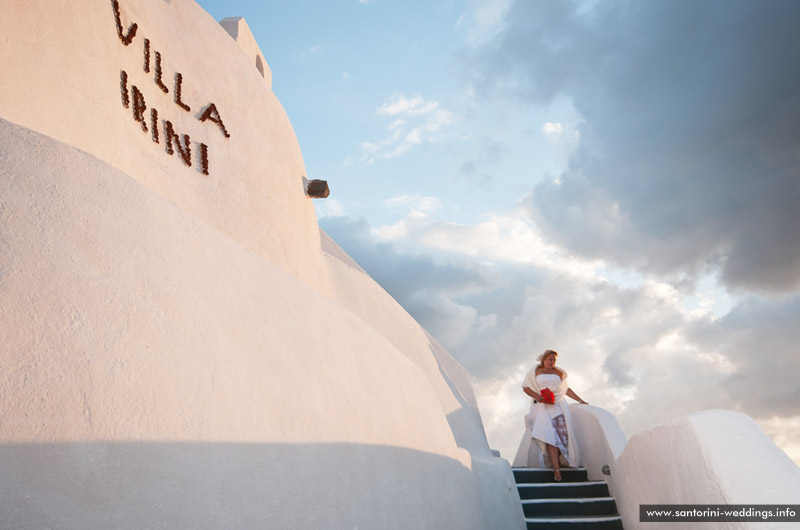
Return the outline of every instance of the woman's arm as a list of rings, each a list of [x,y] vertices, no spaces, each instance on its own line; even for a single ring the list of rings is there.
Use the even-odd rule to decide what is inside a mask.
[[[587,402],[582,399],[570,388],[566,391],[566,395],[579,402],[582,404],[588,404],[588,402]]]
[[[523,387],[523,391],[528,395],[534,399],[539,402],[543,401],[542,396],[531,389],[527,387]]]

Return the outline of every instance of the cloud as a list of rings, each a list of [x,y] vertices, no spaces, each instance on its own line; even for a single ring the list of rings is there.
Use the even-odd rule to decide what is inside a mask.
[[[458,172],[461,177],[471,183],[484,186],[495,180],[496,167],[501,163],[503,156],[509,152],[508,147],[494,137],[481,133],[460,139],[459,144],[464,150],[464,160],[460,165]]]
[[[413,116],[424,115],[432,113],[440,106],[436,101],[426,102],[420,94],[409,98],[401,94],[395,94],[390,102],[385,103],[378,109],[377,113],[393,116],[399,114]]]
[[[544,269],[556,270],[562,274],[581,276],[592,276],[601,263],[584,259],[570,255],[561,248],[546,241],[536,226],[527,218],[524,208],[516,207],[505,213],[488,215],[482,220],[473,224],[461,224],[438,220],[434,215],[441,207],[441,202],[434,197],[402,196],[384,201],[386,205],[395,208],[402,206],[406,211],[406,215],[395,223],[372,229],[372,235],[382,242],[392,242],[400,251],[411,252],[425,251],[435,256],[456,256],[486,264],[506,263],[523,266],[533,264]]]
[[[330,217],[337,217],[345,214],[345,208],[338,200],[331,198],[324,201],[314,201],[313,203],[317,217],[319,218]]]
[[[437,101],[426,101],[422,96],[418,95],[407,97],[401,94],[395,94],[390,101],[380,106],[376,111],[378,115],[394,117],[393,121],[388,127],[389,136],[377,141],[365,141],[360,144],[361,154],[347,159],[346,164],[351,165],[357,163],[371,164],[380,159],[389,159],[405,154],[413,148],[420,145],[439,141],[443,131],[457,119],[456,115],[450,111],[441,107]]]
[[[580,145],[571,153],[569,167],[564,174],[536,185],[528,206],[532,216],[551,240],[567,246],[573,253],[660,275],[695,275],[718,268],[727,287],[765,294],[800,289],[800,241],[794,230],[800,223],[800,151],[797,146],[800,133],[800,73],[795,66],[800,58],[800,7],[790,2],[683,2],[512,2],[502,31],[475,54],[476,90],[485,97],[502,93],[530,103],[544,104],[558,97],[569,97],[583,120]]]
[[[435,197],[416,195],[399,195],[383,201],[383,205],[391,209],[411,210],[412,215],[424,215],[428,213],[436,212],[442,208],[442,203],[439,199]]]
[[[394,244],[377,239],[372,228],[366,220],[342,216],[324,218],[320,220],[321,227],[381,285],[403,305],[410,305],[410,301],[415,293],[426,292],[438,292],[453,296],[460,295],[485,284],[488,280],[483,266],[467,260],[438,261],[429,254],[412,254],[400,251]]]
[[[436,220],[440,201],[424,196],[391,198],[387,203],[408,212],[405,218],[390,226],[371,227],[366,221],[339,216],[321,219],[322,227],[462,363],[472,375],[490,442],[511,458],[522,433],[521,420],[529,403],[519,389],[521,380],[539,352],[549,347],[561,352],[559,362],[569,371],[573,388],[585,399],[616,414],[629,435],[693,411],[717,408],[741,410],[764,422],[776,415],[789,418],[800,416],[800,397],[795,379],[800,370],[796,349],[800,333],[791,326],[800,318],[800,297],[769,302],[756,298],[743,301],[723,318],[685,307],[686,293],[670,283],[645,278],[623,285],[606,277],[602,264],[583,261],[535,238],[537,228],[524,218],[522,209],[515,209],[472,225],[456,225]],[[795,444],[792,433],[770,425],[788,448]]]
[[[560,136],[563,132],[563,125],[560,123],[546,122],[542,127],[542,131],[547,135],[551,135]]]
[[[402,217],[381,227],[339,216],[322,219],[323,227],[468,369],[473,377],[490,441],[511,458],[519,440],[527,401],[518,389],[522,377],[542,349],[556,348],[578,394],[617,415],[629,435],[690,412],[712,408],[738,409],[756,418],[783,447],[797,448],[800,407],[798,338],[794,325],[800,318],[800,219],[800,107],[798,61],[800,57],[800,8],[789,2],[572,2],[539,2],[512,0],[469,64],[475,108],[498,108],[503,101],[541,110],[557,100],[569,111],[544,114],[527,123],[530,134],[564,155],[564,171],[556,175],[520,174],[512,178],[532,186],[516,206],[464,224],[448,221],[441,201],[425,196],[397,196],[385,204]],[[364,143],[357,161],[368,163],[396,156],[443,137],[457,117],[422,95],[395,95],[375,112],[388,123],[384,139]],[[488,182],[505,145],[483,130],[465,134],[459,175],[472,183]],[[716,311],[722,290],[725,309]],[[700,284],[713,278],[713,290]]]
[[[758,422],[763,431],[775,441],[777,445],[783,449],[795,462],[800,462],[800,415],[793,418],[771,418],[767,420],[762,420]]]
[[[721,319],[705,322],[694,327],[691,337],[694,341],[713,354],[722,355],[730,361],[732,367],[720,383],[728,395],[730,404],[756,418],[768,419],[777,416],[800,416],[800,385],[796,382],[800,371],[800,356],[796,354],[800,339],[800,330],[796,325],[800,318],[800,296],[777,300],[767,300],[751,297],[739,302],[735,308]]]
[[[505,15],[509,7],[510,0],[480,0],[468,2],[470,10],[459,17],[458,25],[466,25],[468,29],[469,35],[468,40],[474,46],[478,45],[489,40],[502,30],[505,24]]]
[[[604,344],[605,348],[593,348],[590,358],[601,368],[609,351],[615,355],[602,372],[604,378],[631,383],[630,359],[636,350],[670,332],[681,322],[680,297],[673,287],[656,282],[632,289],[622,288],[593,273],[594,265],[577,261],[544,246],[536,239],[535,230],[520,219],[513,220],[513,212],[475,225],[457,225],[439,222],[412,209],[407,217],[394,225],[372,228],[366,222],[343,217],[322,219],[323,228],[447,347],[454,351],[473,374],[479,377],[528,361],[535,352],[555,344],[567,345],[567,349],[586,350],[585,343]],[[407,205],[415,201],[401,197],[395,202]]]

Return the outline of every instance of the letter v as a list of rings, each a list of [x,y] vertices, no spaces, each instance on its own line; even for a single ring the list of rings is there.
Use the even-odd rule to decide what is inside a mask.
[[[112,4],[116,25],[118,35],[123,45],[128,46],[132,41],[135,36],[138,26],[136,23],[132,23],[128,28],[126,35],[123,35],[123,28],[121,20],[119,3],[118,0],[112,0]]]

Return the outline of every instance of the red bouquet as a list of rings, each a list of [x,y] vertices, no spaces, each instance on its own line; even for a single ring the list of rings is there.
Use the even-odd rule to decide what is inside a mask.
[[[547,404],[554,404],[555,400],[555,397],[552,391],[548,388],[544,388],[540,393],[542,397],[542,401]]]

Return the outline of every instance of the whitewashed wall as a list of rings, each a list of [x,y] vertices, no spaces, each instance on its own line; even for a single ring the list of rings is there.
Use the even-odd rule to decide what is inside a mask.
[[[788,456],[769,439],[749,416],[732,411],[712,410],[688,415],[631,437],[623,453],[617,461],[614,473],[615,496],[626,529],[649,529],[655,524],[663,524],[678,530],[698,528],[698,523],[639,523],[639,504],[800,504],[800,470]],[[702,527],[712,530],[734,529],[779,530],[791,527],[793,523],[764,522],[743,523],[702,523]]]
[[[191,0],[138,0],[65,2],[5,1],[0,36],[0,364],[0,528],[395,528],[522,529],[524,521],[508,463],[490,454],[467,372],[333,242],[318,229],[311,202],[303,192],[303,160],[288,118],[252,59],[253,41],[243,48]],[[165,121],[191,138],[189,163],[166,149]],[[161,55],[163,90],[156,85],[155,50]],[[136,122],[135,85],[147,105]],[[134,22],[138,28],[127,46],[122,42]],[[176,74],[181,73],[181,96],[176,104]],[[121,38],[114,18],[119,5]],[[200,120],[213,102],[215,113]]]
[[[582,461],[590,480],[605,480],[615,500],[626,530],[647,529],[661,525],[678,530],[693,530],[700,525],[711,530],[782,530],[794,524],[764,521],[754,522],[696,522],[644,523],[639,521],[641,505],[751,505],[800,504],[800,469],[757,425],[749,416],[737,412],[722,410],[704,411],[688,415],[627,438],[613,415],[598,407],[574,405],[571,409],[574,432],[581,451]],[[530,442],[524,437],[513,466],[537,466],[538,452],[528,456]],[[610,475],[602,474],[603,465],[609,465]]]
[[[609,412],[599,407],[588,405],[571,405],[571,412],[573,427],[579,446],[582,464],[586,468],[589,480],[604,480],[608,483],[611,494],[615,495],[616,462],[625,449],[628,439],[615,417]],[[604,466],[608,466],[608,475],[603,472]]]

